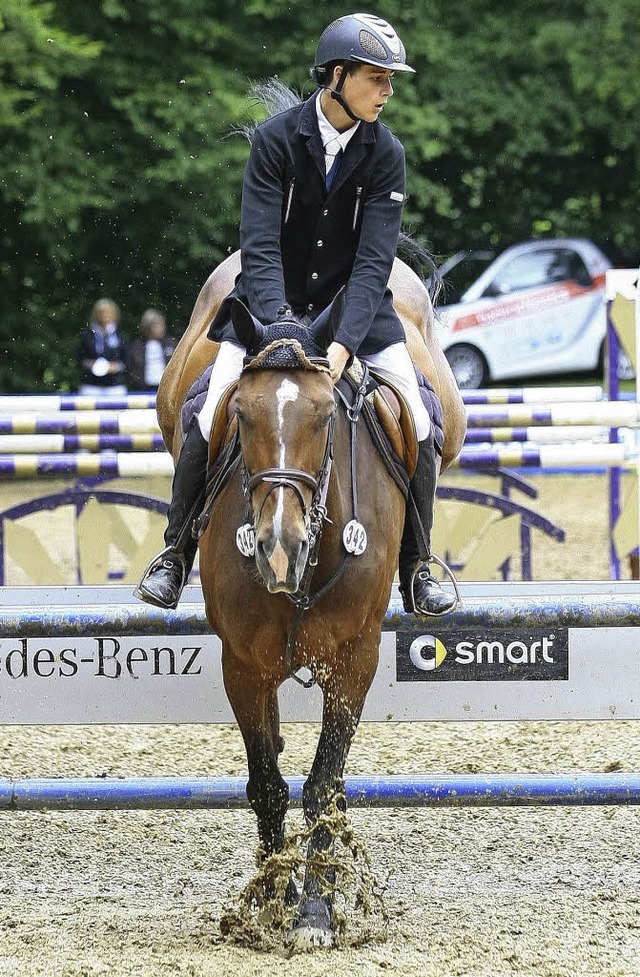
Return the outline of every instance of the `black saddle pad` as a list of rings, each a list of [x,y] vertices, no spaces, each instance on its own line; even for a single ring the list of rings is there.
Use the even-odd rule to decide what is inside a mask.
[[[438,453],[442,456],[444,440],[444,417],[442,405],[438,396],[430,381],[422,373],[416,366],[415,369],[422,399],[431,419],[434,435],[434,444]]]

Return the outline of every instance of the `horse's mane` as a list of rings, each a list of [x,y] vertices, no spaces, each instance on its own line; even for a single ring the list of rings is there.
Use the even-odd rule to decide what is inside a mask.
[[[443,287],[443,283],[438,271],[437,265],[431,253],[412,236],[408,232],[400,231],[396,247],[396,255],[415,272],[426,286],[433,305],[435,306]],[[266,110],[266,118],[270,118],[301,103],[303,96],[275,77],[251,84],[249,92],[253,102]],[[238,127],[235,131],[244,135],[250,143],[260,122],[256,120]]]

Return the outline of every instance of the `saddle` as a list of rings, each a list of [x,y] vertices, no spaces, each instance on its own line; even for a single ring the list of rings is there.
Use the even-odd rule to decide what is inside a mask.
[[[376,419],[394,454],[402,463],[410,480],[414,473],[417,463],[418,447],[418,440],[412,413],[402,393],[396,388],[390,385],[387,378],[383,380],[366,370],[367,389],[364,397],[371,408]],[[415,370],[423,403],[430,417],[434,435],[434,445],[438,453],[442,455],[444,440],[444,416],[440,401],[431,383],[416,366]],[[346,375],[355,384],[361,385],[366,373],[361,363],[355,358]]]
[[[231,384],[220,399],[215,412],[209,442],[209,466],[213,464],[220,454],[222,448],[234,438],[237,428],[236,417],[230,409],[230,404],[237,387],[237,382]],[[183,441],[194,417],[199,413],[203,406],[206,398],[210,377],[213,367],[212,361],[197,378],[187,393],[181,411],[181,431]]]

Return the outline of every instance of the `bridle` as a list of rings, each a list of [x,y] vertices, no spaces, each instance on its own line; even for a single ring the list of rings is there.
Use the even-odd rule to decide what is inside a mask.
[[[309,561],[312,549],[319,542],[326,513],[326,499],[333,458],[333,448],[335,424],[335,410],[329,421],[323,459],[318,472],[314,475],[303,470],[290,467],[269,467],[252,474],[248,473],[243,457],[243,486],[245,497],[250,504],[254,490],[264,483],[268,483],[269,487],[262,501],[254,524],[260,520],[263,508],[270,494],[278,488],[290,488],[298,497],[309,539]],[[307,486],[313,492],[309,507],[301,488],[301,484]]]
[[[306,689],[315,685],[315,677],[305,680],[294,672],[292,665],[296,637],[303,614],[317,603],[339,580],[349,562],[349,553],[345,554],[337,569],[326,583],[312,594],[311,583],[314,571],[318,564],[319,552],[324,523],[327,519],[326,501],[334,456],[334,440],[337,405],[329,420],[322,463],[316,475],[293,467],[269,467],[253,473],[248,472],[243,456],[243,489],[250,519],[253,492],[266,482],[269,486],[253,524],[246,523],[238,533],[248,530],[253,537],[253,547],[255,552],[255,523],[259,521],[266,500],[271,493],[279,487],[292,489],[299,500],[308,537],[308,549],[307,560],[298,590],[293,594],[286,595],[296,608],[287,639],[284,659],[287,673]],[[304,356],[304,367],[327,372],[328,360]],[[301,486],[311,488],[312,498],[308,508]],[[254,358],[246,358],[245,368],[261,368]]]

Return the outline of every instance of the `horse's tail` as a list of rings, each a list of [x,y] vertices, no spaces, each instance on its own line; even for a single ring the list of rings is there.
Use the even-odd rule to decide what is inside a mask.
[[[250,87],[249,93],[254,103],[262,107],[266,112],[266,118],[270,118],[298,104],[303,100],[301,95],[276,78],[270,78],[263,81],[253,83]],[[259,121],[255,120],[245,125],[240,126],[234,131],[241,132],[251,143]]]
[[[417,274],[425,284],[434,308],[443,288],[443,282],[433,256],[425,247],[420,244],[408,233],[401,231],[399,235],[396,250],[397,256]]]

